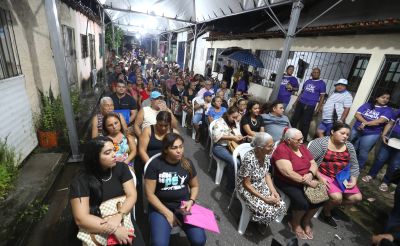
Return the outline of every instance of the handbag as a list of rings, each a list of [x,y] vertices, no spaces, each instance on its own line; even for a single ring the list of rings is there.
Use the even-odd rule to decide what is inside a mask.
[[[308,201],[313,204],[318,204],[326,201],[330,199],[329,198],[326,188],[324,184],[320,182],[319,181],[317,187],[314,188],[309,186],[304,186],[304,192]]]
[[[84,246],[92,246],[107,245],[107,240],[109,236],[108,234],[95,234],[88,232],[81,228],[80,229],[76,237],[81,240]],[[101,203],[100,208],[101,214],[103,219],[113,216],[117,214],[120,207],[125,200],[127,196],[121,196],[114,198],[110,199]],[[131,219],[130,213],[126,213],[123,217],[121,224],[129,230],[135,231]]]
[[[400,150],[400,139],[395,137],[392,137],[393,130],[396,126],[400,120],[400,118],[398,118],[395,122],[388,136],[388,141],[387,145],[393,148]]]
[[[229,141],[227,146],[229,151],[232,153],[233,153],[235,149],[239,144],[232,140],[230,141]]]

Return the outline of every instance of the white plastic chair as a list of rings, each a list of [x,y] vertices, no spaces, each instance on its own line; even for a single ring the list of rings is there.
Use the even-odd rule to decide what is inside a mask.
[[[161,153],[157,153],[149,159],[146,163],[144,167],[144,170],[142,179],[142,183],[143,199],[143,209],[145,214],[147,213],[148,203],[147,197],[145,191],[145,183],[144,179],[146,172],[148,166],[153,160],[161,155]]]
[[[323,208],[323,206],[321,206],[317,211],[313,217],[314,218],[318,218],[318,217],[320,214]],[[307,146],[307,148],[308,150],[311,144],[314,140],[313,140],[309,142]]]
[[[216,120],[214,120],[214,121],[210,123],[209,130],[209,137],[211,138],[210,147],[210,151],[209,155],[210,157],[210,161],[208,169],[208,171],[211,171],[212,163],[212,161],[214,158],[217,164],[217,169],[215,179],[215,184],[218,185],[220,184],[225,166],[227,165],[227,163],[214,155],[212,150],[214,145],[212,137],[212,129],[216,122]]]
[[[184,110],[182,110],[182,121],[181,126],[184,127],[185,127],[186,120],[187,114],[188,113]]]
[[[252,149],[253,149],[250,144],[251,143],[243,143],[236,147],[236,148],[233,153],[234,168],[235,178],[235,189],[233,193],[229,204],[228,209],[229,210],[233,202],[235,194],[241,204],[242,210],[242,211],[238,227],[238,234],[243,235],[246,229],[251,217],[251,213],[249,209],[247,207],[244,200],[237,194],[236,189],[237,186],[236,181],[237,174],[238,168],[237,158],[239,155],[242,159],[243,155]]]
[[[133,170],[129,168],[130,172],[131,172],[133,181],[136,189],[137,186],[137,179],[135,174]],[[135,205],[132,209],[132,214],[134,219],[136,220],[135,207]]]

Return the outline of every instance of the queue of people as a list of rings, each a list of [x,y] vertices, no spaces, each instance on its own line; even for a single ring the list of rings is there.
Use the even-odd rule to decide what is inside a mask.
[[[184,110],[188,115],[183,125],[195,131],[195,141],[200,142],[204,128],[213,123],[210,137],[213,142],[212,154],[226,163],[227,191],[236,191],[251,212],[253,221],[264,227],[288,211],[292,214],[287,226],[299,239],[312,240],[314,236],[311,220],[320,208],[320,219],[336,229],[337,224],[332,215],[332,209],[340,205],[350,205],[362,201],[361,192],[357,185],[360,172],[364,167],[370,151],[381,137],[382,143],[374,163],[368,174],[362,178],[362,182],[371,182],[385,163],[389,161],[385,177],[379,189],[387,192],[391,176],[400,166],[400,150],[387,142],[391,139],[400,139],[400,111],[395,113],[388,105],[390,93],[386,92],[376,95],[375,100],[360,107],[355,116],[356,122],[352,128],[344,123],[352,103],[352,96],[346,89],[349,81],[341,79],[334,83],[335,90],[324,103],[326,88],[325,82],[320,79],[320,68],[313,68],[310,80],[305,81],[302,90],[293,74],[294,66],[288,66],[279,91],[278,101],[263,105],[249,98],[248,90],[249,80],[247,71],[238,81],[233,95],[226,80],[221,82],[219,88],[215,88],[212,79],[180,70],[175,63],[167,64],[156,58],[148,57],[150,67],[143,72],[144,65],[131,54],[124,59],[131,62],[127,71],[122,63],[108,62],[111,73],[108,80],[111,96],[100,99],[100,111],[92,119],[92,139],[88,144],[84,174],[77,177],[71,185],[71,202],[75,221],[80,228],[95,234],[114,234],[120,244],[131,243],[134,235],[134,245],[142,245],[143,240],[132,215],[133,228],[127,229],[121,226],[125,215],[131,212],[136,200],[136,185],[144,186],[149,205],[149,219],[152,245],[168,245],[171,230],[178,225],[184,230],[191,245],[206,245],[206,235],[204,229],[183,223],[182,210],[189,212],[201,191],[196,169],[196,162],[184,157],[184,140],[179,134],[178,119]],[[103,218],[100,203],[119,196],[125,197],[122,207],[118,208],[117,215],[110,218]],[[235,177],[233,154],[235,147],[246,142],[251,143],[252,149],[240,157],[238,172]],[[325,187],[327,200],[317,203],[311,202],[304,189],[315,189],[320,185]],[[309,128],[313,114],[322,112],[322,121],[316,131],[317,138],[309,142]],[[293,107],[294,111],[290,121],[285,112],[292,95],[297,91],[301,91]],[[282,201],[280,191],[290,198],[290,208]],[[157,153],[161,154],[144,171],[145,164]],[[339,174],[349,176],[345,181],[337,178]],[[144,184],[139,180],[144,174]],[[132,175],[137,177],[135,183]]]

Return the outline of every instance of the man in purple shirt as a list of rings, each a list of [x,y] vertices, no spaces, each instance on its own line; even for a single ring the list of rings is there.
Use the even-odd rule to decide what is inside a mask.
[[[298,129],[302,132],[305,141],[307,141],[308,133],[313,114],[314,112],[321,113],[322,111],[324,96],[326,92],[326,85],[324,81],[319,79],[320,75],[320,68],[313,68],[311,76],[313,78],[308,80],[303,84],[302,90],[293,107],[294,109],[294,113],[292,117],[291,122],[292,127],[297,128],[298,123],[299,125]],[[318,105],[317,110],[315,110],[317,103]]]
[[[292,75],[294,71],[294,67],[293,65],[289,65],[286,70],[286,75],[283,76],[278,95],[278,101],[282,103],[283,104],[285,109],[289,103],[291,98],[292,92],[297,91],[298,91],[299,87],[299,84],[297,78],[293,76]]]

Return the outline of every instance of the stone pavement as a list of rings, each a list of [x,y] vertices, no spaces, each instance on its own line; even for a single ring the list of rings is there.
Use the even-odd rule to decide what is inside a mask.
[[[235,200],[231,210],[227,209],[230,197],[228,193],[221,189],[224,185],[225,179],[224,177],[221,186],[215,185],[213,181],[215,176],[215,162],[212,173],[208,173],[207,169],[209,161],[208,157],[208,153],[201,144],[196,144],[182,129],[185,142],[185,151],[186,157],[190,158],[194,163],[197,169],[200,185],[199,203],[204,206],[211,208],[217,216],[221,234],[214,234],[207,231],[207,245],[229,246],[256,245],[270,245],[273,237],[285,246],[285,241],[295,236],[288,230],[286,220],[281,223],[272,223],[269,228],[265,237],[258,233],[254,224],[250,223],[244,236],[238,235],[237,230],[238,222],[240,217],[241,209],[239,201]],[[49,204],[49,210],[47,214],[43,219],[29,234],[27,242],[31,245],[82,245],[76,238],[76,228],[73,221],[68,200],[68,190],[66,189],[71,179],[81,167],[79,163],[72,165],[66,165],[56,181],[52,191],[47,200]],[[323,245],[370,245],[370,241],[371,233],[352,221],[347,219],[338,222],[338,228],[335,229],[321,222],[317,219],[313,219],[314,229],[314,240],[302,240],[299,245],[305,244],[318,246]],[[148,238],[148,224],[144,215],[141,200],[140,198],[136,205],[136,214],[138,223],[145,238]],[[189,244],[183,234],[171,237],[170,245],[174,245],[184,246]],[[138,193],[142,193],[139,188]]]

